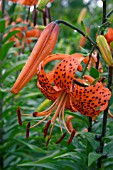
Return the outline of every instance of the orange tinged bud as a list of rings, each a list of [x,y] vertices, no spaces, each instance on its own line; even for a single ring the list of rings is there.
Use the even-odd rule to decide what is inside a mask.
[[[113,28],[108,28],[108,32],[103,36],[106,38],[108,44],[110,45],[110,44],[113,40]]]
[[[41,34],[42,31],[37,28],[34,28],[34,29],[26,31],[26,33],[25,37],[28,38],[37,37],[38,38]]]
[[[78,19],[78,23],[81,23],[81,20],[82,22],[87,12],[87,8],[83,8],[80,12]]]
[[[37,72],[37,68],[40,62],[49,55],[51,54],[54,48],[58,38],[59,30],[59,25],[54,22],[49,23],[47,26],[41,34],[41,35],[36,44],[30,56],[22,70],[14,85],[11,90],[12,93],[16,94],[29,82],[36,73]]]

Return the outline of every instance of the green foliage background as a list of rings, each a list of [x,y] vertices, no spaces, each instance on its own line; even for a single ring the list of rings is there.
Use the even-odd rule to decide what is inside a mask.
[[[89,126],[88,118],[84,116],[79,113],[74,114],[75,118],[72,123],[79,133],[79,135],[75,137],[70,145],[66,145],[69,138],[69,134],[60,144],[56,145],[55,142],[60,138],[61,134],[58,123],[57,122],[53,131],[52,138],[50,142],[48,147],[45,146],[46,141],[43,136],[43,131],[46,121],[42,124],[30,130],[30,138],[28,139],[25,138],[25,129],[28,122],[32,120],[32,124],[36,123],[40,119],[36,118],[23,118],[23,127],[18,126],[16,110],[19,105],[24,113],[31,113],[37,110],[43,110],[49,106],[51,102],[45,99],[45,98],[39,90],[36,85],[36,75],[18,95],[14,95],[9,92],[14,83],[18,75],[26,61],[32,50],[34,45],[37,40],[31,44],[30,49],[27,45],[24,49],[24,52],[22,53],[20,48],[14,47],[12,42],[7,42],[10,36],[6,39],[3,38],[3,34],[8,33],[11,27],[11,23],[5,28],[5,21],[2,17],[2,11],[0,14],[1,18],[0,23],[0,48],[0,66],[0,108],[1,112],[0,115],[1,119],[0,126],[0,144],[0,155],[1,169],[8,170],[25,170],[27,169],[34,170],[96,170],[97,168],[96,162],[100,155],[96,153],[96,150],[99,145],[99,142],[95,140],[95,134],[100,134],[102,126],[102,113],[96,120],[96,122],[93,122],[92,133],[84,133],[81,131]],[[51,13],[52,20],[62,19],[68,21],[76,26],[81,29],[81,25],[77,23],[78,18],[79,14],[83,7],[86,7],[88,11],[84,19],[84,23],[90,30],[90,36],[95,42],[96,34],[102,21],[102,7],[97,6],[97,0],[91,0],[87,3],[85,3],[81,0],[54,0],[50,9]],[[61,28],[58,42],[53,53],[67,53],[71,54],[80,51],[84,53],[89,52],[91,47],[91,43],[87,42],[83,50],[78,49],[78,44],[80,36],[81,35],[65,26],[61,25]],[[106,143],[104,150],[105,155],[107,153],[108,157],[103,160],[103,166],[102,170],[111,170],[113,166],[113,120],[110,118],[108,118],[107,135],[104,139]],[[5,9],[11,18],[11,22],[15,20],[19,15],[25,20],[27,13],[27,7],[23,7],[6,1],[5,4]],[[107,0],[107,14],[113,9],[113,4],[112,0]],[[40,12],[38,13],[37,24],[42,26],[42,16]],[[106,66],[103,60],[102,60],[105,72],[103,73],[107,76]],[[111,28],[113,25],[113,15],[110,16]],[[112,98],[110,107],[113,114],[113,98]],[[31,22],[33,22],[31,12],[30,17]],[[48,70],[54,65],[50,64]],[[66,114],[70,114],[70,112],[66,110]],[[12,35],[13,35],[17,32],[13,32]],[[2,162],[4,165],[2,168]]]

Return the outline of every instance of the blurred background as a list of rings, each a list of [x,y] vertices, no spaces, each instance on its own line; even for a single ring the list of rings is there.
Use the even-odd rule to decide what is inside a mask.
[[[22,113],[31,113],[35,111],[43,111],[51,105],[51,101],[47,100],[36,86],[37,79],[36,75],[19,94],[15,95],[11,94],[10,90],[14,83],[31,52],[39,36],[32,36],[30,40],[23,43],[23,38],[19,37],[17,30],[30,30],[34,29],[34,24],[33,26],[34,19],[33,15],[34,7],[30,8],[29,22],[25,22],[28,12],[28,7],[9,1],[4,1],[5,3],[4,19],[1,10],[0,14],[1,18],[0,23],[0,37],[2,37],[2,41],[0,43],[0,51],[1,55],[0,62],[1,66],[0,75],[0,115],[1,119],[0,126],[0,169],[9,170],[27,170],[25,169],[35,170],[96,170],[96,163],[93,159],[91,163],[91,153],[95,151],[99,144],[95,139],[95,133],[100,134],[102,125],[102,113],[92,125],[92,133],[85,133],[81,131],[85,128],[88,128],[89,124],[88,118],[77,112],[73,121],[73,124],[75,128],[80,134],[74,138],[71,144],[67,145],[69,137],[68,134],[61,143],[57,145],[55,143],[61,136],[59,125],[56,123],[53,131],[51,140],[48,147],[46,147],[46,140],[43,136],[43,130],[47,121],[30,130],[30,135],[29,139],[26,139],[26,126],[29,121],[31,121],[32,125],[39,121],[39,118],[26,117],[22,117],[23,123],[22,127],[18,125],[16,110],[18,106],[20,106]],[[99,34],[99,29],[102,22],[102,0],[55,0],[50,4],[49,2],[48,6],[50,11],[52,21],[60,19],[67,21],[74,25],[78,28],[82,30],[81,21],[81,16],[88,33],[93,40],[96,41],[96,35]],[[91,45],[89,41],[84,41],[79,33],[61,24],[59,38],[53,53],[64,53],[71,54],[77,52],[82,52],[86,57],[91,49]],[[111,170],[113,166],[113,120],[109,117],[108,120],[107,133],[110,138],[106,138],[106,145],[104,151],[108,153],[109,157],[103,161],[104,170]],[[37,13],[36,24],[40,32],[44,29],[42,12],[38,11]],[[113,9],[113,0],[107,0],[107,14]],[[110,27],[113,27],[113,14],[110,17]],[[105,77],[107,74],[105,64],[102,59]],[[47,72],[54,66],[51,62],[47,68]],[[68,115],[72,113],[67,110],[64,112]],[[111,111],[113,111],[113,103],[111,106]]]

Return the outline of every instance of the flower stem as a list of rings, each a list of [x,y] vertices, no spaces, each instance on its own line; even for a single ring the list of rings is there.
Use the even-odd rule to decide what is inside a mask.
[[[3,121],[3,100],[1,97],[0,102],[0,117],[2,123]],[[3,143],[3,126],[1,126],[0,129],[0,144],[2,147]],[[3,152],[2,154],[1,152],[0,157],[0,169],[4,169]],[[5,12],[5,0],[2,0],[2,18],[4,18]],[[0,62],[0,80],[2,79],[2,70],[1,72],[2,68],[2,59]],[[3,34],[0,34],[0,48],[2,48],[2,46]],[[3,86],[3,82],[0,81],[0,85],[1,89]]]
[[[113,12],[113,10],[112,10],[107,14],[106,18],[109,18],[110,16]]]
[[[103,14],[102,23],[103,25],[106,21],[106,0],[103,0]],[[104,33],[104,28],[101,32],[101,35],[105,34]]]
[[[88,65],[90,61],[91,56],[95,48],[95,47],[94,45],[91,49],[89,56],[89,58],[88,62],[85,67],[82,73],[81,77],[82,79],[87,69]]]
[[[92,130],[92,119],[93,118],[89,117],[89,121],[88,132],[91,132]]]
[[[63,20],[56,20],[55,22],[58,24],[62,23],[63,24],[75,30],[85,37],[90,41],[93,46],[95,46],[95,48],[98,48],[97,45],[91,38],[78,28],[71,24]]]
[[[102,140],[103,136],[104,138],[106,134],[107,120],[108,113],[109,103],[108,106],[104,112],[103,119],[102,131],[101,136],[100,145],[98,149],[99,153],[103,153],[104,145],[104,141]],[[110,91],[111,89],[111,87],[113,79],[113,67],[111,66],[109,66],[108,81],[108,87]],[[97,164],[98,168],[101,168],[102,157],[101,156],[98,160]]]

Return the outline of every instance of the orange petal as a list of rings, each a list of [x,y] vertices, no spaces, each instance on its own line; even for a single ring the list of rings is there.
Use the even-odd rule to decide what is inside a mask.
[[[104,36],[106,39],[109,45],[113,40],[113,28],[108,28],[108,31]]]
[[[95,79],[92,77],[88,75],[86,75],[85,74],[84,79],[88,80],[88,81],[91,85],[93,83]]]
[[[74,80],[74,76],[77,69],[80,63],[84,58],[81,54],[75,54],[71,55],[63,59],[58,65],[55,70],[54,77],[54,81],[55,85],[61,88],[66,89],[70,89],[70,88],[72,85],[72,81]]]
[[[89,56],[88,56],[84,58],[84,61],[83,59],[84,64],[87,64],[89,60]]]
[[[28,5],[29,6],[36,5],[38,2],[38,0],[19,0],[19,3],[23,5]]]
[[[98,116],[98,115],[101,111],[105,110],[108,104],[108,100],[110,99],[111,95],[111,93],[109,89],[104,87],[102,83],[100,82],[95,83],[97,84],[87,87],[82,87],[78,88],[77,89],[78,85],[75,85],[75,91],[69,95],[72,95],[72,103],[73,107],[75,107],[81,114],[92,117]]]

